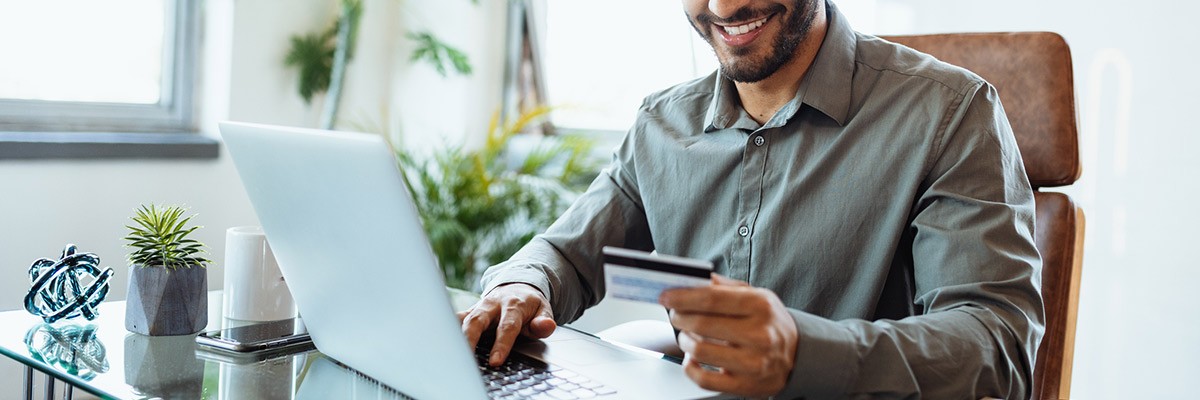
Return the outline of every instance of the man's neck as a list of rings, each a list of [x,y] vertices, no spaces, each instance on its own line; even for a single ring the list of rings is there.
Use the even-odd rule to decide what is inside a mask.
[[[794,98],[804,76],[813,62],[826,34],[828,23],[823,2],[816,2],[821,5],[814,19],[809,34],[797,48],[797,54],[786,64],[773,74],[763,80],[751,83],[734,82],[743,108],[758,124],[764,124],[781,108]]]

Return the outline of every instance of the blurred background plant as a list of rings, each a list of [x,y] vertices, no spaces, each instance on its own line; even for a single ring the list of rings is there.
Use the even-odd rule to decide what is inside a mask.
[[[545,106],[534,106],[514,118],[494,115],[488,127],[485,143],[478,149],[449,145],[419,154],[413,149],[395,147],[408,185],[420,212],[423,223],[449,286],[474,291],[480,267],[503,261],[552,223],[596,175],[598,165],[591,153],[592,142],[579,136],[545,135],[530,132],[549,132],[541,126],[551,109]],[[347,64],[353,58],[359,24],[363,11],[363,0],[338,0],[341,8],[338,17],[325,29],[291,37],[291,45],[285,59],[285,66],[299,69],[297,91],[307,103],[318,94],[325,92],[320,128],[332,129],[338,118],[338,107]],[[454,75],[469,76],[473,67],[464,52],[442,40],[429,30],[409,29],[404,36],[416,44],[409,58],[410,62],[427,64],[443,77]],[[389,129],[388,107],[384,107],[380,124],[350,123],[355,130],[379,133],[390,139],[402,137]],[[476,7],[479,0],[469,0]]]
[[[420,156],[404,149],[397,150],[399,160],[448,286],[475,291],[480,268],[504,261],[557,219],[596,175],[598,164],[591,155],[592,141],[581,137],[565,135],[551,136],[517,134],[546,117],[550,107],[535,107],[509,122],[501,122],[495,115],[488,127],[486,141],[481,149],[469,150],[461,146],[446,146],[426,156]],[[513,151],[514,137],[528,138],[534,142],[528,151]]]
[[[326,92],[320,125],[320,129],[332,129],[338,117],[342,86],[345,78],[346,65],[353,59],[359,23],[363,12],[362,0],[340,0],[340,11],[338,17],[325,29],[302,35],[295,35],[290,38],[291,44],[284,61],[285,66],[299,69],[297,90],[306,103],[310,103],[314,95]],[[410,57],[410,62],[424,62],[430,65],[444,78],[450,71],[465,76],[472,73],[471,63],[465,53],[441,40],[429,30],[410,30],[405,36],[417,43]],[[478,5],[478,0],[470,0],[473,4]]]

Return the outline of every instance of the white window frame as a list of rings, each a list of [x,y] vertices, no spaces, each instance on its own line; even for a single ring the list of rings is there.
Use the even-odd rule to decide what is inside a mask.
[[[164,6],[165,20],[164,33],[163,70],[159,103],[155,104],[104,103],[90,102],[0,99],[0,131],[19,132],[140,132],[175,133],[196,131],[195,86],[199,61],[200,11],[199,0],[166,0]]]

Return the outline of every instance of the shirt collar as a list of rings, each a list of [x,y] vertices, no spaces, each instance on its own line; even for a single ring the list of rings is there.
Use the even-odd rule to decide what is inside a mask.
[[[718,72],[713,75],[716,80],[712,100],[706,114],[704,124],[706,132],[729,128],[736,128],[752,130],[760,128],[759,126],[740,105],[734,81],[726,78]]]
[[[794,98],[786,104],[770,119],[761,128],[771,128],[785,125],[804,104],[820,111],[841,125],[845,124],[851,100],[851,85],[854,71],[857,36],[844,17],[833,3],[826,1],[828,23],[826,35],[812,64],[806,72]],[[756,129],[760,127],[740,105],[734,83],[718,72],[715,77],[713,97],[705,117],[705,132],[729,128]]]

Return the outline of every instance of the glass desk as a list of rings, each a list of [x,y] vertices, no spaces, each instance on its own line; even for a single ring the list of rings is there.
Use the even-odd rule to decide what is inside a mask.
[[[124,301],[101,303],[98,318],[90,322],[80,318],[48,325],[22,309],[0,313],[0,354],[25,365],[23,398],[31,399],[35,369],[45,375],[45,398],[53,398],[55,380],[68,385],[64,398],[71,399],[74,387],[101,398],[124,399],[162,398],[211,399],[311,399],[340,398],[403,399],[407,397],[334,361],[315,350],[259,361],[239,362],[211,357],[207,351],[197,351],[193,335],[149,337],[128,332],[124,326]],[[222,328],[222,296],[220,291],[211,291],[208,296],[209,319],[206,331]],[[476,294],[450,289],[450,296],[455,310],[464,310],[477,300]],[[226,326],[237,324],[226,320]],[[12,396],[4,392],[0,397]]]

